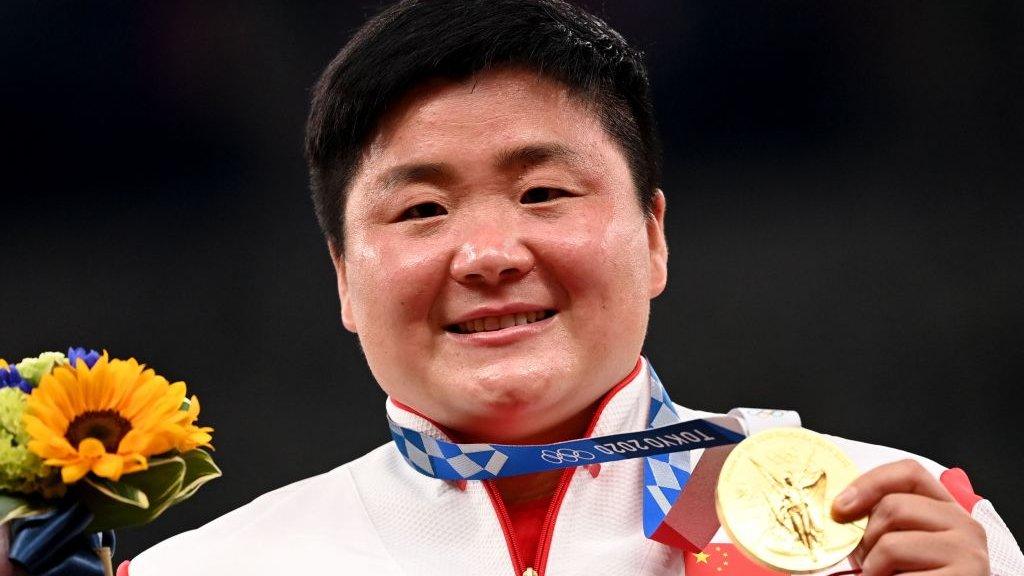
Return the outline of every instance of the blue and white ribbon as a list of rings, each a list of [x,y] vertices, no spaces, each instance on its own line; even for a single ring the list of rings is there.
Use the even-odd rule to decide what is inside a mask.
[[[15,520],[10,523],[10,543],[8,553],[9,562],[34,576],[104,576],[104,565],[95,550],[101,547],[114,548],[115,534],[110,530],[100,533],[84,532],[94,518],[93,514],[78,501],[63,500],[55,508],[44,513]]]
[[[690,477],[691,465],[688,451],[737,443],[745,436],[706,419],[681,421],[663,385],[652,368],[648,365],[651,395],[647,430],[571,440],[550,444],[524,445],[490,444],[460,444],[432,437],[399,425],[388,416],[388,423],[395,443],[403,458],[417,471],[429,477],[447,480],[483,480],[644,457],[644,532],[649,538],[658,528]]]

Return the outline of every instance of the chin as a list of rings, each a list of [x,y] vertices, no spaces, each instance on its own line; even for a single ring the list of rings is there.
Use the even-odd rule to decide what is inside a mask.
[[[562,393],[558,384],[564,384],[566,376],[552,373],[548,370],[538,370],[534,367],[519,366],[489,365],[464,381],[467,387],[465,391],[466,396],[475,399],[473,403],[481,410],[490,414],[499,413],[505,417],[514,417],[518,415],[527,415],[534,411],[546,409],[561,399]]]
[[[476,401],[474,403],[490,411],[499,410],[516,412],[528,411],[533,407],[538,408],[543,405],[552,403],[549,399],[553,391],[546,383],[540,383],[536,379],[512,377],[493,381],[478,381],[473,383],[469,392]]]

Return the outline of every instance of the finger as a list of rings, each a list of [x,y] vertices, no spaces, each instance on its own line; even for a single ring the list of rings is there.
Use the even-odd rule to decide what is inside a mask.
[[[862,576],[887,576],[891,574],[913,571],[921,571],[940,568],[954,563],[952,544],[947,533],[937,533],[918,531],[901,531],[883,534],[871,548],[866,551],[861,562]]]
[[[883,497],[870,513],[869,520],[862,539],[863,549],[870,550],[881,536],[888,532],[903,531],[907,530],[933,532],[948,530],[967,523],[971,519],[962,508],[954,502],[941,501],[928,497],[915,494],[890,494]]]
[[[8,558],[8,548],[9,544],[8,539],[8,526],[6,525],[0,525],[0,576],[10,576],[13,572],[13,568]]]
[[[959,572],[957,567],[944,567],[942,568],[925,570],[923,571],[901,572],[898,576],[965,576]],[[987,573],[982,576],[989,576]]]
[[[946,489],[928,472],[918,462],[908,459],[880,466],[865,473],[856,479],[833,500],[832,515],[837,522],[849,522],[865,516],[885,495],[893,493],[910,493],[950,502],[955,501]]]

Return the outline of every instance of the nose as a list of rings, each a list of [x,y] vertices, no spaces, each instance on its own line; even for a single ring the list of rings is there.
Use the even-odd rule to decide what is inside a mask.
[[[494,286],[521,278],[534,268],[535,263],[533,254],[529,248],[523,244],[515,231],[504,228],[499,224],[476,225],[465,235],[451,262],[451,275],[457,281],[464,284],[488,286]]]

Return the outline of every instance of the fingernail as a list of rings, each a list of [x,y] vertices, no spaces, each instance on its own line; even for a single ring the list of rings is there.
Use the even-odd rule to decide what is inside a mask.
[[[842,509],[847,509],[853,506],[857,497],[857,489],[853,486],[848,487],[839,494],[834,501],[835,505]]]

